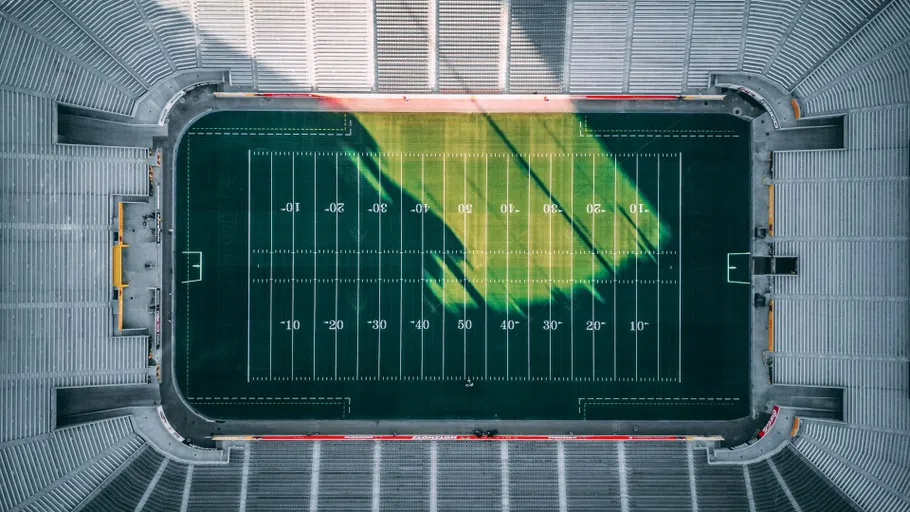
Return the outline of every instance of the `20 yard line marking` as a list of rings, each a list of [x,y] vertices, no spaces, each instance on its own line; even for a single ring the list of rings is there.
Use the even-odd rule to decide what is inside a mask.
[[[248,252],[248,274],[247,278],[248,290],[248,305],[247,309],[248,317],[248,329],[247,327],[248,347],[247,382],[251,381],[251,210],[251,150],[248,150]]]
[[[269,206],[270,216],[270,269],[269,290],[270,294],[269,303],[269,379],[272,379],[272,350],[273,328],[273,268],[274,270],[273,260],[274,246],[273,248],[274,238],[273,220],[274,208],[274,194],[273,171],[273,155],[270,153],[270,202]]]

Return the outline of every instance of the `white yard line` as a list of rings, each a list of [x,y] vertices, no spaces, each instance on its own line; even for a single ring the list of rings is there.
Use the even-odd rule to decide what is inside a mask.
[[[339,320],[338,315],[338,283],[339,279],[338,266],[339,261],[338,254],[339,241],[338,240],[338,232],[339,222],[338,218],[340,214],[336,212],[335,217],[335,281],[334,285],[335,289],[334,312],[335,329],[334,332],[334,378],[338,380],[338,324]],[[336,152],[335,157],[335,203],[338,204],[338,155]]]
[[[636,182],[635,186],[636,196],[635,221],[636,244],[635,249],[635,315],[634,319],[635,323],[634,327],[635,337],[635,380],[638,381],[638,355],[639,351],[638,346],[639,331],[638,326],[638,304],[639,288],[638,283],[639,267],[638,263],[640,252],[640,226],[639,217],[640,213],[638,204],[640,204],[639,183],[639,156],[636,152],[635,159],[636,164],[635,177]]]
[[[421,324],[420,328],[421,338],[421,344],[420,379],[424,380],[424,356],[425,352],[424,337],[424,324],[425,314],[424,307],[425,299],[424,295],[425,281],[425,211],[426,207],[425,198],[425,167],[424,162],[425,158],[421,154],[421,206],[422,210],[421,217],[421,265],[420,288],[421,310]]]
[[[466,362],[467,310],[467,288],[468,284],[467,279],[467,245],[468,241],[467,230],[467,217],[468,213],[465,205],[465,211],[463,214],[463,263],[462,267],[463,311],[463,370],[463,377],[467,379]],[[467,154],[464,158],[463,183],[463,204],[467,204]]]
[[[485,229],[484,233],[485,241],[485,258],[484,269],[485,285],[484,298],[485,302],[484,317],[484,376],[488,378],[488,323],[489,301],[489,283],[488,272],[490,260],[489,245],[489,194],[488,171],[488,155],[485,155]]]
[[[269,372],[269,379],[272,380],[272,354],[273,332],[273,277],[274,231],[273,227],[274,201],[273,166],[273,155],[270,153],[270,202],[269,206],[270,218],[270,266],[269,271],[270,275],[269,284]]]
[[[400,161],[400,185],[399,189],[400,193],[399,203],[400,217],[400,245],[399,258],[400,262],[399,285],[400,290],[399,307],[399,379],[403,377],[403,333],[404,329],[403,318],[403,214],[404,212],[403,197],[404,182],[403,177],[403,155]]]
[[[295,227],[296,212],[295,191],[295,158],[293,153],[291,153],[292,161],[292,197],[291,208],[292,230],[291,273],[291,309],[290,320],[292,323],[295,318],[295,291],[296,287],[295,274],[296,249],[295,240],[295,236],[296,232]],[[294,330],[292,324],[291,335],[291,381],[294,377]]]
[[[382,315],[381,305],[382,273],[382,215],[380,206],[378,229],[378,240],[377,263],[378,274],[377,295],[377,320],[381,319]],[[382,177],[382,172],[381,153],[377,155],[378,179],[378,200],[381,206],[383,200]],[[380,361],[379,356],[381,353],[381,338],[382,329],[377,329],[377,378],[381,377]]]
[[[570,155],[570,187],[571,203],[570,207],[571,215],[571,232],[572,236],[570,239],[570,291],[569,295],[570,299],[570,378],[574,380],[574,307],[574,286],[575,282],[574,267],[574,260],[575,254],[574,250],[575,230],[574,199],[575,195],[574,186],[574,155]]]
[[[361,305],[360,301],[361,259],[361,169],[360,155],[357,155],[357,226],[357,253],[356,302],[357,306],[355,310],[356,336],[356,350],[355,373],[355,378],[359,380],[360,327],[360,309]],[[381,354],[377,352],[377,366],[378,367]]]
[[[506,219],[506,302],[505,306],[506,314],[506,378],[509,379],[510,375],[509,353],[510,337],[510,315],[509,315],[511,303],[510,296],[510,248],[510,213],[506,212]],[[510,158],[507,154],[506,159],[506,202],[507,208],[511,207],[509,195],[509,176]]]
[[[592,355],[592,378],[596,378],[596,356],[595,335],[596,331],[594,328],[596,320],[596,316],[595,305],[596,301],[595,284],[595,265],[596,239],[596,216],[599,214],[592,207],[591,250],[591,292],[592,300],[591,311],[592,333],[591,337]],[[592,155],[592,204],[596,204],[596,153]],[[614,223],[615,221],[615,211],[614,213]]]
[[[552,299],[553,291],[552,282],[553,278],[552,255],[553,246],[552,231],[552,217],[553,215],[552,210],[548,217],[549,245],[549,319],[550,323],[549,336],[549,377],[552,381],[553,375],[553,357],[552,348],[553,339],[552,335],[553,329],[553,308]],[[548,187],[550,208],[552,208],[553,200],[552,196],[553,160],[552,154],[549,155],[549,183]]]
[[[658,154],[657,161],[657,217],[658,221],[657,238],[657,339],[656,343],[657,347],[657,379],[660,380],[660,292],[661,286],[660,275],[661,233],[661,228],[659,220],[661,211],[660,208],[660,157]]]
[[[682,285],[682,194],[682,153],[679,153],[679,196],[678,229],[679,236],[678,253],[678,270],[679,276],[677,284],[678,288],[678,319],[679,323],[678,334],[678,382],[681,382],[681,352],[682,330],[682,317],[681,313],[682,303],[681,299]]]
[[[531,181],[532,174],[531,157],[529,153],[527,157],[528,175],[528,192],[527,196],[528,200],[527,209],[527,274],[526,288],[527,298],[526,306],[527,316],[526,314],[527,322],[526,327],[527,337],[527,375],[530,380],[531,374],[531,350],[530,346],[531,318],[531,294],[530,290],[531,276]]]
[[[613,379],[617,379],[617,314],[616,285],[618,269],[618,250],[617,252],[618,238],[617,209],[617,178],[618,176],[616,155],[614,154],[612,158],[614,166],[614,175],[613,228],[614,233],[613,242],[613,267],[612,271],[613,289]]]
[[[251,205],[251,151],[248,149],[248,252],[248,263],[247,267],[248,271],[247,282],[248,287],[247,328],[247,352],[248,358],[247,363],[247,382],[251,381],[251,214],[252,210]]]
[[[317,182],[316,155],[314,152],[313,159],[313,177],[314,181],[313,192],[313,207],[314,211],[313,228],[313,321],[312,319],[313,331],[312,375],[315,380],[316,374],[316,314],[317,310],[316,306],[317,282],[317,221],[318,214],[317,197]]]
[[[443,166],[442,171],[443,193],[440,201],[441,207],[440,215],[442,228],[442,241],[443,245],[442,258],[443,271],[442,274],[442,306],[443,310],[442,315],[442,340],[441,363],[441,375],[445,378],[445,329],[446,319],[445,302],[447,297],[446,292],[446,271],[447,262],[446,239],[446,230],[447,224],[445,214],[445,201],[448,199],[446,185],[446,158],[443,154],[442,161]]]

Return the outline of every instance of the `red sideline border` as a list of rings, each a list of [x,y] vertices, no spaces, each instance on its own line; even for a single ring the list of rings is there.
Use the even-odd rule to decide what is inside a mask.
[[[219,441],[492,441],[640,441],[719,441],[724,439],[720,436],[714,436],[632,435],[497,435],[493,437],[479,437],[472,435],[240,435],[238,436],[214,436],[212,440]]]
[[[757,436],[759,439],[763,437],[770,432],[779,414],[780,408],[775,405],[772,410],[771,416],[765,426],[758,432]]]

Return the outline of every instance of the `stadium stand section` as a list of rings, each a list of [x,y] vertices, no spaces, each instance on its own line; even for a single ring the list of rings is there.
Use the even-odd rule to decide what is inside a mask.
[[[530,0],[344,0],[0,0],[0,510],[339,510],[648,509],[723,510],[910,510],[910,246],[910,0],[768,0],[728,1],[568,0],[565,4]],[[710,91],[712,72],[761,76],[798,101],[801,117],[845,116],[845,149],[774,152],[773,182],[777,193],[773,242],[777,253],[801,257],[801,275],[772,280],[774,311],[773,383],[844,388],[844,422],[803,419],[795,437],[751,460],[721,464],[698,442],[549,443],[417,441],[402,443],[360,442],[234,443],[224,447],[218,462],[199,462],[154,440],[128,415],[58,429],[54,419],[54,388],[146,383],[155,379],[148,367],[148,336],[112,336],[110,290],[111,196],[147,194],[148,148],[73,145],[57,143],[58,105],[81,108],[128,124],[142,101],[184,71],[225,71],[230,89],[259,91],[677,93]],[[548,24],[534,14],[542,8],[548,12]]]

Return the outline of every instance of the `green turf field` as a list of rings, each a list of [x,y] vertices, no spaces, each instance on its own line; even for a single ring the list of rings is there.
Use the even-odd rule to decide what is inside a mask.
[[[178,152],[175,348],[178,383],[191,404],[209,415],[226,418],[730,419],[748,415],[749,287],[729,282],[727,255],[750,250],[749,125],[731,116],[663,114],[426,114],[267,112],[217,112],[198,120],[183,138]]]

